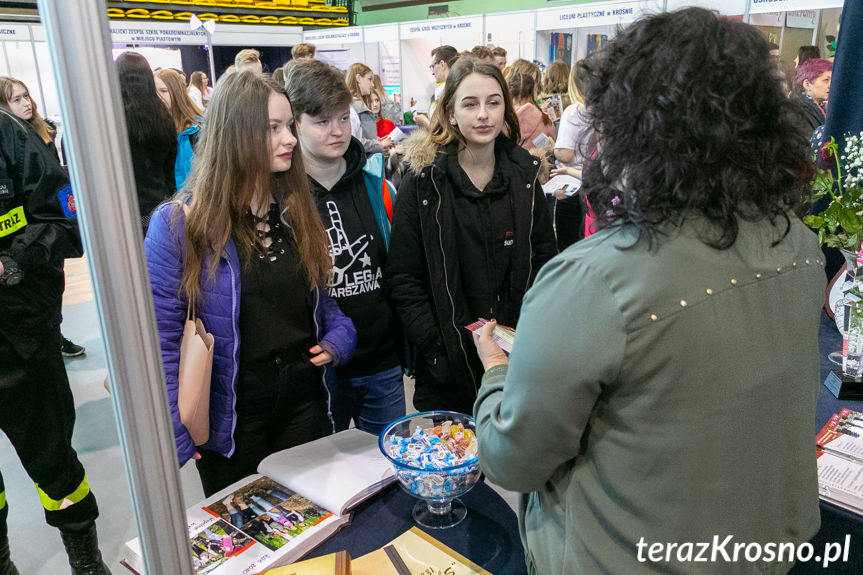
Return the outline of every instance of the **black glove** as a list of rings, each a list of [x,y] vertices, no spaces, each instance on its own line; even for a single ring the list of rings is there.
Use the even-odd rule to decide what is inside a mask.
[[[3,265],[4,270],[2,275],[0,275],[0,286],[14,286],[21,282],[23,276],[23,272],[14,260],[7,256],[0,256],[0,261]]]

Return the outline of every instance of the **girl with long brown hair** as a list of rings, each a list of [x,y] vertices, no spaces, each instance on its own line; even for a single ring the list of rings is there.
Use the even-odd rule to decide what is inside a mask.
[[[366,100],[374,90],[374,73],[369,67],[361,63],[355,63],[350,65],[345,75],[346,84],[353,98],[350,111],[352,136],[356,138],[361,142],[366,153],[371,154],[387,150],[394,145],[388,137],[378,138],[377,133],[377,120],[367,104]]]
[[[207,496],[255,471],[257,464],[270,453],[318,438],[333,427],[327,420],[329,400],[325,382],[329,365],[339,365],[350,359],[357,332],[325,290],[330,264],[326,236],[310,191],[296,134],[291,106],[282,87],[250,71],[225,76],[214,93],[188,181],[176,199],[156,209],[145,243],[180,464],[194,457]],[[184,320],[190,314],[201,319],[215,341],[210,400],[210,437],[197,449],[176,408],[179,350]]]
[[[542,191],[537,181],[540,163],[518,144],[520,126],[505,80],[496,64],[469,56],[459,58],[448,76],[443,94],[432,115],[430,132],[420,131],[407,140],[405,161],[412,171],[402,180],[394,212],[390,250],[385,282],[392,306],[402,322],[406,335],[418,348],[414,405],[420,411],[443,409],[471,413],[482,370],[468,331],[463,327],[482,317],[512,326],[516,325],[522,300],[539,267],[556,253],[553,232]]]
[[[190,171],[195,147],[199,138],[200,128],[203,122],[202,112],[192,101],[188,96],[181,74],[171,69],[163,69],[156,73],[157,91],[161,81],[164,91],[160,95],[167,107],[177,133],[177,154],[174,169],[176,188],[181,189]]]

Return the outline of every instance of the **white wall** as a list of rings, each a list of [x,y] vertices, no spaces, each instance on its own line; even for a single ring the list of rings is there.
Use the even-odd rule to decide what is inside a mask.
[[[428,111],[430,100],[436,87],[435,79],[428,67],[431,62],[431,50],[441,44],[435,43],[429,38],[420,38],[411,40],[402,41],[401,55],[402,71],[402,106],[404,111],[409,111],[411,97],[417,100],[417,111]]]
[[[516,12],[512,13],[491,14],[487,15],[485,21],[485,45],[490,46],[499,46],[507,50],[507,62],[511,63],[515,60],[521,58],[534,61],[536,52],[535,12]]]

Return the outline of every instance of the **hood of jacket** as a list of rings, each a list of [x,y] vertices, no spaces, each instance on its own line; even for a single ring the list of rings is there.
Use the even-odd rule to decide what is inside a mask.
[[[419,174],[423,167],[427,166],[433,162],[438,151],[438,145],[432,140],[431,133],[427,130],[421,129],[417,129],[405,140],[403,145],[404,149],[403,159],[406,165],[415,173]]]
[[[346,168],[339,181],[334,184],[331,189],[327,190],[311,177],[310,180],[313,185],[313,192],[317,197],[322,198],[332,193],[340,193],[344,191],[351,191],[354,179],[361,174],[366,161],[365,153],[362,145],[357,139],[352,137],[347,150],[343,157],[346,162]]]

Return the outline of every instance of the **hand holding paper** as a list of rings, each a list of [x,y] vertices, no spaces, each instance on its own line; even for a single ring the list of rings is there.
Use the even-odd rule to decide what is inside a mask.
[[[512,328],[498,325],[495,320],[488,321],[480,317],[478,321],[465,327],[474,333],[473,337],[479,357],[485,370],[495,366],[508,364],[507,353],[511,352],[515,333]]]

